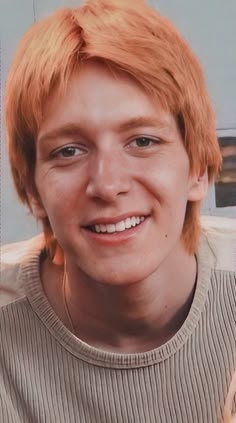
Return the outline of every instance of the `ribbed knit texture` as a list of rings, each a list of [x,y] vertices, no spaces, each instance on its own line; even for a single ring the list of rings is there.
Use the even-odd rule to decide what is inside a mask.
[[[117,423],[158,423],[217,423],[222,421],[223,408],[231,378],[236,367],[236,279],[234,271],[216,267],[218,262],[207,239],[203,238],[198,254],[198,277],[195,295],[188,317],[181,328],[169,342],[154,350],[137,354],[115,354],[95,349],[84,343],[71,334],[54,313],[42,290],[39,275],[40,250],[38,246],[25,256],[20,266],[7,265],[4,271],[17,279],[19,294],[15,301],[8,300],[0,309],[0,423],[7,423]]]

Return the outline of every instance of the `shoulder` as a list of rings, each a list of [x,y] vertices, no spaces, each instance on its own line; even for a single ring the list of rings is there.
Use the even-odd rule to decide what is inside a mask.
[[[236,219],[232,218],[227,218],[211,216],[201,216],[202,237],[200,247],[203,251],[203,255],[205,255],[205,260],[209,260],[209,264],[211,264],[214,269],[236,273]]]
[[[24,296],[24,283],[22,275],[22,265],[27,261],[27,257],[35,251],[35,253],[43,248],[44,244],[44,240],[43,235],[40,235],[28,240],[5,245],[1,247],[0,252],[1,261],[0,274],[0,307],[10,303]]]
[[[235,355],[235,321],[236,299],[236,220],[231,218],[209,217],[202,218],[202,237],[199,250],[200,262],[203,278],[203,284],[207,285],[207,292],[208,292],[205,311],[205,317],[207,317],[215,322],[212,327],[216,328],[215,324],[217,324],[217,338],[219,341],[219,333],[221,333],[228,351]],[[204,276],[209,274],[210,278],[206,277]]]

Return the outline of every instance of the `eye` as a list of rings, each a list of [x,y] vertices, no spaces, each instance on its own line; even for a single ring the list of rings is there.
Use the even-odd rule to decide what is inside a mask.
[[[140,148],[151,147],[153,145],[160,143],[160,140],[156,139],[153,139],[148,137],[142,136],[143,137],[139,137],[129,143],[129,147],[136,147]]]
[[[65,158],[69,158],[81,155],[85,153],[85,149],[84,151],[82,148],[74,146],[66,146],[53,152],[53,157]]]

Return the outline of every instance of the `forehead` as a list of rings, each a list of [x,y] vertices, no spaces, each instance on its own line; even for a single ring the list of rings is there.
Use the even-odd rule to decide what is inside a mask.
[[[142,126],[149,126],[149,123],[162,127],[176,128],[176,121],[172,114],[163,110],[158,104],[157,100],[154,100],[135,79],[124,73],[114,71],[103,64],[93,62],[85,64],[74,72],[68,82],[68,84],[64,93],[55,90],[45,104],[43,121],[40,129],[39,138],[45,129],[50,130],[59,125],[74,124],[76,123],[85,127],[102,128],[116,126],[125,126],[125,122],[132,121],[134,124],[142,121]]]

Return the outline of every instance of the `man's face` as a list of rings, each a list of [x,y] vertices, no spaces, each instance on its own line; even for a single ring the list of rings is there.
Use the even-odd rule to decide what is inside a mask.
[[[100,64],[91,63],[83,66],[81,70],[72,76],[64,97],[55,93],[46,104],[45,115],[37,140],[36,185],[42,202],[33,207],[36,217],[48,216],[54,233],[71,264],[87,277],[109,284],[118,284],[131,283],[148,277],[178,249],[182,248],[181,236],[187,200],[196,201],[201,199],[202,195],[197,186],[197,176],[190,176],[189,161],[174,117],[157,106],[137,83],[127,76],[115,76]]]

